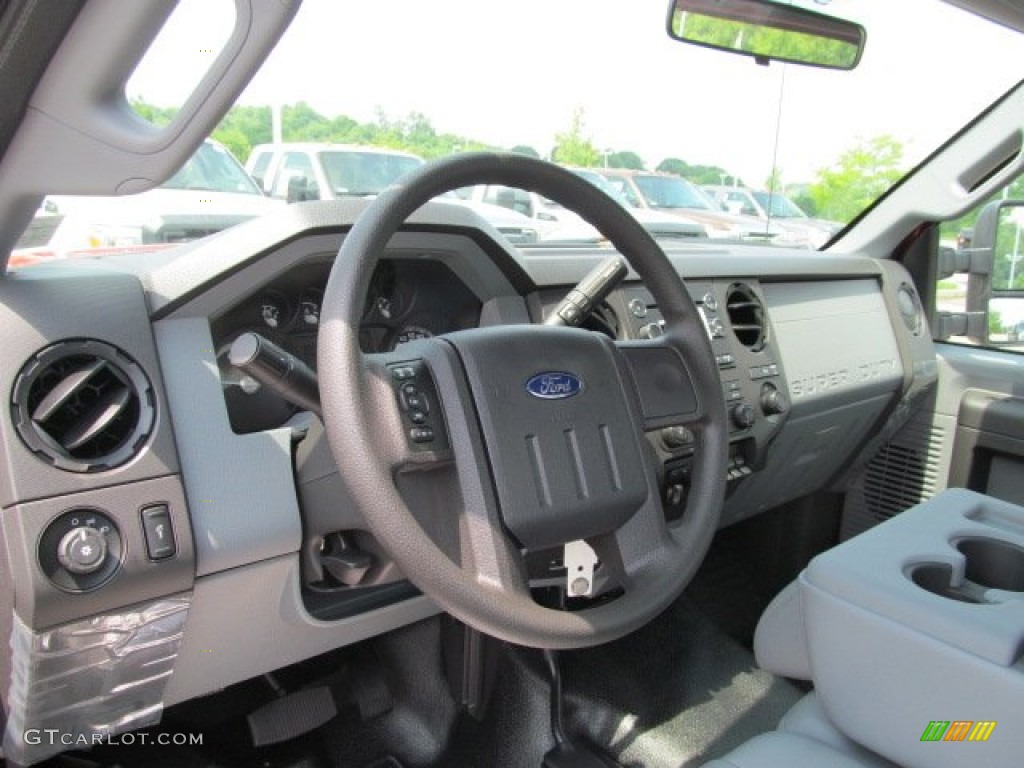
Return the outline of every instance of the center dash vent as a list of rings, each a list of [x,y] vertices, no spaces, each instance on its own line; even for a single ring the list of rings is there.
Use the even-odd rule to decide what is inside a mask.
[[[55,344],[40,351],[24,365],[15,382],[12,395],[12,418],[23,441],[37,456],[58,468],[74,472],[97,472],[121,465],[137,455],[152,430],[155,416],[153,391],[142,369],[125,354],[113,346],[94,340],[71,340]]]
[[[734,334],[739,342],[753,351],[758,351],[763,348],[766,340],[765,319],[763,306],[751,287],[745,284],[738,283],[730,286],[726,294],[726,309]]]

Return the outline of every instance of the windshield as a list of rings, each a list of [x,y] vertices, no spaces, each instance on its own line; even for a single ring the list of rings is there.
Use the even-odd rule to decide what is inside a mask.
[[[783,195],[779,194],[770,194],[766,192],[752,192],[753,196],[764,211],[772,218],[806,218],[806,214],[792,201]]]
[[[331,188],[336,195],[351,195],[358,196],[375,195],[402,176],[423,164],[424,160],[412,156],[379,152],[329,150],[318,153],[325,174]]]
[[[165,189],[186,190],[195,190],[262,195],[258,186],[234,157],[221,146],[206,141],[193,156],[176,174],[160,186]]]
[[[669,0],[560,0],[521,0],[513,5],[454,0],[401,4],[399,21],[392,4],[307,0],[263,67],[211,135],[226,148],[209,145],[164,186],[260,193],[226,152],[246,163],[257,145],[338,144],[377,147],[384,152],[324,152],[300,199],[315,197],[322,182],[337,195],[372,196],[427,159],[485,148],[517,152],[608,177],[618,199],[633,207],[654,207],[685,218],[683,209],[713,211],[725,234],[745,231],[733,208],[710,202],[695,186],[762,190],[774,219],[812,217],[835,231],[851,221],[1019,79],[1019,35],[944,3],[928,0],[797,0],[793,3],[859,23],[868,31],[861,63],[849,72],[777,63],[762,67],[749,58],[673,41],[665,30]],[[194,39],[183,24],[171,37],[166,64],[129,83],[128,97],[138,114],[169,121],[190,93],[182,86],[185,63],[196,58]],[[284,164],[254,157],[251,166],[266,191],[287,188],[286,180],[266,177]],[[346,29],[345,59],[375,63],[338,79],[337,34]],[[233,13],[234,2],[199,2],[198,24],[209,24],[216,13]],[[824,243],[816,236],[773,239],[773,244]]]
[[[715,208],[698,189],[684,179],[665,176],[648,176],[638,175],[634,177],[637,186],[649,206],[655,208],[684,208],[706,210],[711,210]]]

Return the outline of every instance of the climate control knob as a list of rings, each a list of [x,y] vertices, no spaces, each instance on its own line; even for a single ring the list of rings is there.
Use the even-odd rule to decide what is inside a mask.
[[[652,322],[647,324],[640,328],[637,335],[642,339],[651,339],[659,337],[664,334],[664,330],[659,323]]]
[[[787,396],[773,386],[766,384],[762,389],[760,400],[760,404],[763,412],[766,416],[782,414],[786,412],[789,408],[789,404]]]
[[[104,535],[97,529],[87,526],[79,526],[67,532],[60,540],[57,550],[57,558],[61,565],[71,573],[79,575],[93,573],[102,568],[107,557],[108,547]]]
[[[733,408],[730,413],[733,424],[740,429],[747,429],[754,425],[756,418],[754,409],[751,405],[744,403],[740,403]]]

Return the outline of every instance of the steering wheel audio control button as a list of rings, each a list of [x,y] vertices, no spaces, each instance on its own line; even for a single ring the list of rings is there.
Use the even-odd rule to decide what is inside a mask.
[[[437,393],[429,370],[420,359],[388,365],[397,401],[402,413],[402,419],[408,445],[414,452],[443,451],[449,448],[442,415],[432,411],[431,398],[437,398]]]
[[[434,441],[434,434],[432,429],[428,427],[415,427],[409,431],[409,436],[412,441],[416,443],[426,443]]]

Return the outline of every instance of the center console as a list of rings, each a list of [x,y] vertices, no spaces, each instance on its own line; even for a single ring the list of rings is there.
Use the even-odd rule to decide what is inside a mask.
[[[967,490],[954,488],[815,558],[797,581],[807,659],[818,696],[832,722],[855,741],[903,766],[1016,765],[1024,751],[1024,732],[1017,725],[1024,699],[1024,508]]]

